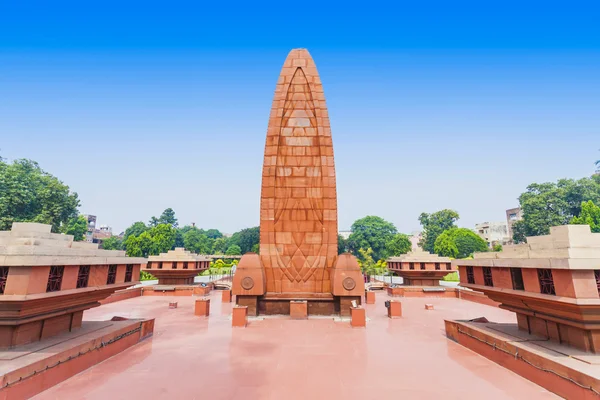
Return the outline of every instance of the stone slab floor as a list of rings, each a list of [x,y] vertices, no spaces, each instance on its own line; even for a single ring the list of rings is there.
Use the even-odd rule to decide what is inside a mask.
[[[494,322],[517,322],[514,314],[497,308],[456,299],[402,298],[404,318],[389,321],[384,304],[388,294],[378,292],[376,305],[366,305],[369,320],[366,329],[351,328],[348,321],[335,322],[331,319],[290,320],[283,317],[251,321],[247,328],[231,328],[231,304],[221,304],[219,291],[211,293],[211,315],[207,318],[193,316],[193,297],[140,297],[109,304],[87,311],[83,317],[88,320],[109,319],[115,315],[127,317],[156,317],[154,337],[38,395],[34,399],[274,399],[440,399],[545,399],[558,397],[538,386],[445,338],[443,318],[468,319],[483,316]],[[424,311],[424,303],[434,303],[435,311]],[[168,309],[168,301],[178,301],[178,309]]]

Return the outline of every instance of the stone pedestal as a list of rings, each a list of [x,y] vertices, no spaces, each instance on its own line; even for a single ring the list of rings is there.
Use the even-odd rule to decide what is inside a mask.
[[[209,285],[205,286],[194,286],[193,291],[193,295],[195,295],[206,296],[210,294],[211,290],[212,287]]]
[[[376,300],[376,297],[375,292],[371,291],[366,291],[365,294],[365,300],[366,304],[375,304]]]
[[[232,300],[232,291],[230,290],[224,290],[221,292],[222,298],[222,303],[230,303]]]
[[[353,328],[356,327],[366,327],[366,312],[364,308],[358,307],[352,307],[350,308],[351,320],[351,325]]]
[[[176,309],[178,307],[178,303],[176,302],[169,302],[169,309]]]
[[[202,298],[195,301],[195,307],[194,314],[197,316],[209,316],[210,312],[210,299],[206,298]]]
[[[247,323],[248,309],[248,307],[244,306],[234,306],[232,310],[232,327],[246,327]]]
[[[307,319],[308,317],[308,302],[306,301],[291,301],[290,304],[290,317],[293,319]]]
[[[433,310],[434,308],[433,304],[425,304],[425,310]]]
[[[398,318],[402,317],[402,304],[400,301],[394,300],[390,300],[389,302],[388,313],[388,317],[391,318]]]

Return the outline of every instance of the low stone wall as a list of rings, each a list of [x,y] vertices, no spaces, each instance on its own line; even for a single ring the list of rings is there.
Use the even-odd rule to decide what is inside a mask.
[[[199,286],[175,286],[166,288],[159,285],[155,286],[147,286],[142,288],[142,295],[146,296],[204,296],[209,295],[213,287],[211,284],[205,287]]]
[[[435,298],[457,298],[482,304],[495,307],[498,307],[500,303],[491,300],[483,293],[470,290],[465,290],[464,288],[448,287],[434,287],[440,291],[431,291],[431,287],[413,286],[403,286],[389,287],[389,285],[386,289],[388,295],[392,297],[412,297]]]
[[[459,289],[457,292],[458,296],[457,297],[461,299],[491,306],[498,307],[500,303],[494,301],[490,299],[484,293],[469,290]]]
[[[114,302],[128,299],[141,296],[142,294],[142,288],[130,288],[132,289],[127,289],[115,292],[110,296],[100,301],[101,305],[112,303]]]

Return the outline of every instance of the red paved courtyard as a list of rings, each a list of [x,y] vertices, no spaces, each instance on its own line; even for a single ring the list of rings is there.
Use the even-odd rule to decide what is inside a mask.
[[[38,395],[34,399],[278,399],[440,399],[534,399],[559,398],[544,389],[445,338],[444,319],[467,319],[483,316],[496,322],[516,322],[514,313],[458,299],[403,298],[403,319],[387,319],[384,302],[389,296],[378,292],[376,305],[366,305],[368,321],[366,329],[352,329],[347,321],[334,322],[330,317],[298,321],[277,317],[251,321],[247,328],[231,328],[231,304],[221,304],[220,291],[211,294],[211,314],[210,318],[194,317],[192,297],[140,297],[109,304],[87,311],[83,317],[88,320],[109,319],[116,315],[127,317],[156,317],[156,325],[153,337],[96,366],[89,369]],[[168,309],[168,303],[173,300],[179,303],[177,309]],[[424,303],[434,304],[434,311],[424,311]]]

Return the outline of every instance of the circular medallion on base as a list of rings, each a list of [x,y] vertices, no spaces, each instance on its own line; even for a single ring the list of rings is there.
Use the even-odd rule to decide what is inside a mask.
[[[350,277],[346,277],[342,282],[342,286],[345,287],[343,288],[349,291],[353,290],[356,286],[356,283],[354,279]]]
[[[249,290],[253,288],[254,284],[254,282],[252,278],[250,277],[246,277],[242,279],[241,284],[242,288],[246,290]]]

